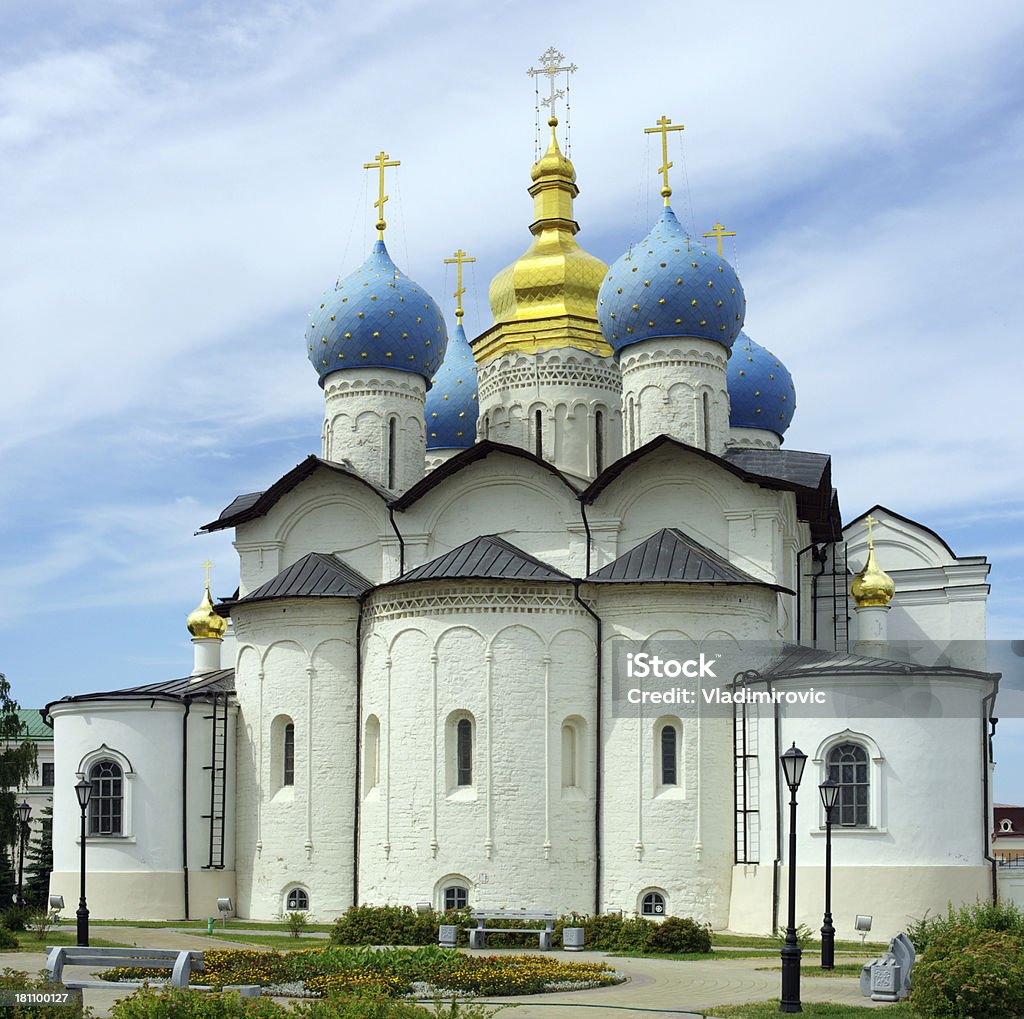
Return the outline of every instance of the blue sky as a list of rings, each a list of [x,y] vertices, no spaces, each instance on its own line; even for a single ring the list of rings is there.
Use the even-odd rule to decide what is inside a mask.
[[[375,235],[365,163],[382,147],[403,164],[389,185],[389,246],[394,259],[450,312],[454,275],[442,262],[460,245],[479,259],[467,274],[466,329],[472,335],[490,324],[485,291],[492,274],[526,248],[535,97],[525,70],[552,43],[580,67],[572,82],[572,154],[579,178],[580,243],[609,263],[646,231],[658,212],[657,145],[641,131],[663,113],[687,128],[672,141],[676,214],[703,231],[719,220],[739,234],[725,249],[745,280],[748,334],[783,357],[796,379],[798,407],[788,446],[828,451],[847,516],[878,502],[935,527],[959,554],[987,554],[991,562],[990,637],[1024,637],[1024,459],[1019,455],[1021,354],[1015,323],[1024,268],[1023,82],[1024,8],[1018,2],[932,2],[926,11],[874,0],[843,8],[818,3],[418,3],[156,3],[0,4],[0,214],[6,242],[0,250],[0,549],[0,663],[22,704],[187,673],[192,657],[183,619],[199,598],[203,558],[215,561],[215,593],[230,594],[237,561],[228,535],[193,537],[237,493],[262,488],[319,446],[322,396],[303,350],[306,315],[324,289],[361,262]],[[1024,803],[1024,727],[1001,723],[996,798]]]

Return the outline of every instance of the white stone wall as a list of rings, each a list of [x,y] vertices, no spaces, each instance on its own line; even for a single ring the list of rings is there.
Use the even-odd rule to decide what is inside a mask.
[[[568,910],[594,908],[594,713],[595,705],[593,623],[573,599],[570,585],[467,582],[456,586],[413,584],[374,594],[367,608],[364,720],[371,715],[380,723],[379,783],[363,790],[360,900],[373,903],[431,901],[438,905],[446,877],[469,887],[471,904]],[[453,769],[454,724],[461,716],[473,720],[473,785],[458,787]],[[576,786],[563,789],[562,726],[566,718],[578,721],[580,745]]]
[[[726,377],[728,350],[716,342],[689,337],[645,339],[620,352],[619,364],[622,378],[622,411],[624,426],[624,452],[631,452],[662,433],[684,442],[720,455],[725,449],[729,435],[729,402]]]
[[[298,885],[307,891],[312,914],[330,919],[352,904],[354,844],[356,666],[355,649],[357,606],[349,599],[290,599],[237,608],[234,619],[238,645],[236,688],[240,709],[237,746],[239,799],[247,808],[239,811],[237,824],[238,914],[245,917],[271,918],[283,911],[287,890]],[[294,784],[284,784],[283,763],[284,725],[294,724]]]
[[[730,426],[726,443],[726,447],[761,449],[779,449],[783,442],[777,433],[767,429]]]
[[[419,374],[385,368],[351,368],[330,374],[324,381],[325,415],[322,437],[324,459],[338,461],[347,460],[366,478],[397,493],[409,488],[424,475],[426,436],[424,414],[426,382]],[[395,421],[395,463],[393,469],[389,466],[389,430]]]
[[[541,413],[540,455],[564,471],[579,478],[592,479],[601,467],[606,467],[622,456],[621,382],[618,368],[612,358],[604,358],[569,347],[532,354],[510,352],[480,366],[478,376],[479,413],[477,432],[479,437],[537,452],[536,414]],[[601,451],[596,435],[599,412],[603,420]]]

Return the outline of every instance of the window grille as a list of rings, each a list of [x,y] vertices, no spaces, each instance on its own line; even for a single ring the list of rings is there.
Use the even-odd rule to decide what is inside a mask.
[[[89,776],[92,786],[92,791],[88,808],[89,835],[122,835],[123,799],[123,774],[119,764],[110,760],[102,760],[90,767]]]
[[[828,753],[828,777],[840,785],[840,790],[834,816],[836,823],[847,826],[869,826],[869,794],[868,755],[864,747],[855,743],[846,742],[838,745]]]

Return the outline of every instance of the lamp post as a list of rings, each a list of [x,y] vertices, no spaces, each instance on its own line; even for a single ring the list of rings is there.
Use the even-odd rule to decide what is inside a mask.
[[[31,806],[26,800],[16,807],[20,823],[19,830],[19,871],[17,905],[24,906],[23,889],[23,875],[25,843],[29,829],[29,823],[31,816]]]
[[[79,906],[76,914],[77,920],[77,946],[89,947],[89,913],[86,901],[86,814],[92,791],[92,783],[84,778],[75,784],[75,793],[81,809],[81,843],[80,866],[80,897]]]
[[[781,950],[782,967],[780,1013],[794,1013],[802,1011],[800,1000],[800,961],[802,953],[797,940],[795,911],[796,901],[796,831],[797,803],[796,794],[800,784],[807,758],[794,744],[780,758],[785,779],[791,794],[790,802],[788,892],[788,921],[784,944]]]
[[[821,969],[831,971],[834,967],[834,953],[835,931],[833,924],[831,910],[831,832],[833,811],[838,801],[840,790],[838,783],[830,778],[819,784],[819,792],[824,809],[826,826],[824,911],[823,924],[821,931]]]

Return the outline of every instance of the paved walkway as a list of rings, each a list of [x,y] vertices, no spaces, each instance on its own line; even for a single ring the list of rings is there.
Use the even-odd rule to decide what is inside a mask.
[[[758,968],[775,964],[775,955],[752,959],[684,961],[653,958],[613,957],[600,952],[554,953],[561,959],[576,961],[607,961],[628,978],[627,982],[610,988],[510,998],[491,998],[486,1000],[516,1005],[515,1011],[507,1013],[508,1019],[629,1019],[630,1013],[639,1019],[669,1012],[682,1016],[713,1015],[713,1006],[778,998],[781,972]],[[212,940],[202,935],[167,928],[93,927],[93,936],[151,948],[210,949]],[[813,966],[804,966],[801,993],[803,1001],[832,1002],[871,1007],[875,1004],[860,995],[857,977],[830,978],[813,976]],[[7,966],[34,974],[44,967],[45,952],[36,953],[0,953],[0,969]],[[86,989],[85,1000],[99,1017],[107,1016],[112,1003],[125,993],[114,986],[109,989]],[[217,937],[216,947],[254,947]],[[517,953],[518,949],[493,949],[490,954]]]

